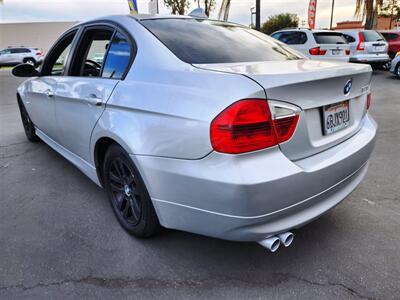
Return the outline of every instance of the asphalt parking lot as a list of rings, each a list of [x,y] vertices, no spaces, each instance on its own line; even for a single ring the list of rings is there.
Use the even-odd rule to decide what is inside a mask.
[[[379,134],[367,177],[358,189],[340,205],[316,221],[296,231],[295,245],[271,254],[255,243],[238,243],[219,240],[182,232],[166,230],[153,239],[138,240],[124,232],[115,219],[104,192],[67,161],[43,143],[32,144],[26,140],[18,111],[15,95],[16,87],[22,80],[11,77],[9,70],[0,70],[0,299],[91,298],[172,298],[176,299],[211,298],[334,299],[400,299],[400,86],[400,82],[386,72],[376,71],[373,80],[373,92],[372,113],[379,125]]]

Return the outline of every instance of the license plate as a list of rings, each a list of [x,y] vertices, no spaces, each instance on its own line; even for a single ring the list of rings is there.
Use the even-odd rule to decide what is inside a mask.
[[[384,51],[384,47],[380,46],[375,46],[374,48],[374,52],[383,52]]]
[[[328,105],[323,107],[323,118],[324,124],[323,126],[325,135],[328,135],[343,129],[349,126],[350,124],[349,105],[349,101],[344,101],[336,104]]]
[[[340,55],[341,54],[341,50],[339,49],[333,49],[332,51],[332,55]]]

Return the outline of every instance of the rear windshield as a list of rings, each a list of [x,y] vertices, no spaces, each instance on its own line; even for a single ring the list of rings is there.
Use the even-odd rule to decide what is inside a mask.
[[[147,19],[140,22],[151,32],[182,61],[193,64],[226,63],[264,61],[279,61],[299,59],[303,58],[285,45],[263,34],[245,27],[224,22],[200,19]]]
[[[387,40],[392,40],[397,39],[400,35],[399,35],[395,33],[381,33],[385,38]]]
[[[343,35],[344,34],[333,32],[318,32],[320,33],[315,33],[313,34],[317,44],[346,44],[347,42]]]
[[[364,39],[364,41],[367,42],[384,41],[384,39],[382,35],[375,31],[364,31],[362,32]]]

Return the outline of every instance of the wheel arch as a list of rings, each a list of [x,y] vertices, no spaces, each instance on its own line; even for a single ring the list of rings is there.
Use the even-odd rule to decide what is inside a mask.
[[[96,140],[93,144],[93,162],[96,169],[97,175],[102,186],[103,186],[102,169],[105,155],[108,149],[111,145],[115,144],[119,146],[123,149],[129,154],[131,154],[130,148],[120,139],[116,137],[108,135],[104,135],[96,138]],[[138,167],[136,161],[132,162]]]
[[[107,151],[107,150],[111,145],[116,144],[121,146],[117,141],[109,137],[101,137],[95,142],[93,157],[95,166],[98,178],[99,178],[100,184],[104,187],[103,177],[102,173],[102,169],[105,155]]]
[[[28,57],[24,57],[23,60],[23,62],[25,62],[30,59],[34,61],[35,63],[36,61],[37,60],[33,57],[29,56]]]

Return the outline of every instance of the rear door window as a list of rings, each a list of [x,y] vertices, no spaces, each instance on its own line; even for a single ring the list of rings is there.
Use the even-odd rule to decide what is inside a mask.
[[[298,59],[302,58],[293,52],[289,47],[277,42],[269,36],[239,25],[223,22],[210,20],[189,18],[181,19],[167,18],[169,19],[152,19],[142,20],[141,23],[181,60],[188,63],[195,64],[227,63],[265,61],[280,61]]]
[[[356,42],[355,38],[354,38],[351,36],[347,34],[343,34],[344,37],[348,43],[352,43]]]
[[[313,34],[317,44],[345,44],[348,42],[347,41],[343,35],[343,34],[335,32],[319,32]]]
[[[121,79],[126,72],[131,58],[131,47],[128,38],[120,32],[116,32],[111,42],[103,68],[102,77],[106,78]]]
[[[384,41],[384,37],[382,35],[375,31],[371,30],[372,31],[363,31],[362,34],[364,38],[364,41],[367,42]]]
[[[307,41],[307,36],[304,32],[300,32],[297,31],[293,32],[281,32],[277,33],[272,36],[273,38],[277,39],[282,42],[289,45],[298,45],[305,44]]]
[[[389,41],[392,40],[396,39],[400,36],[398,34],[394,33],[382,33],[382,34],[385,38],[385,39]]]

